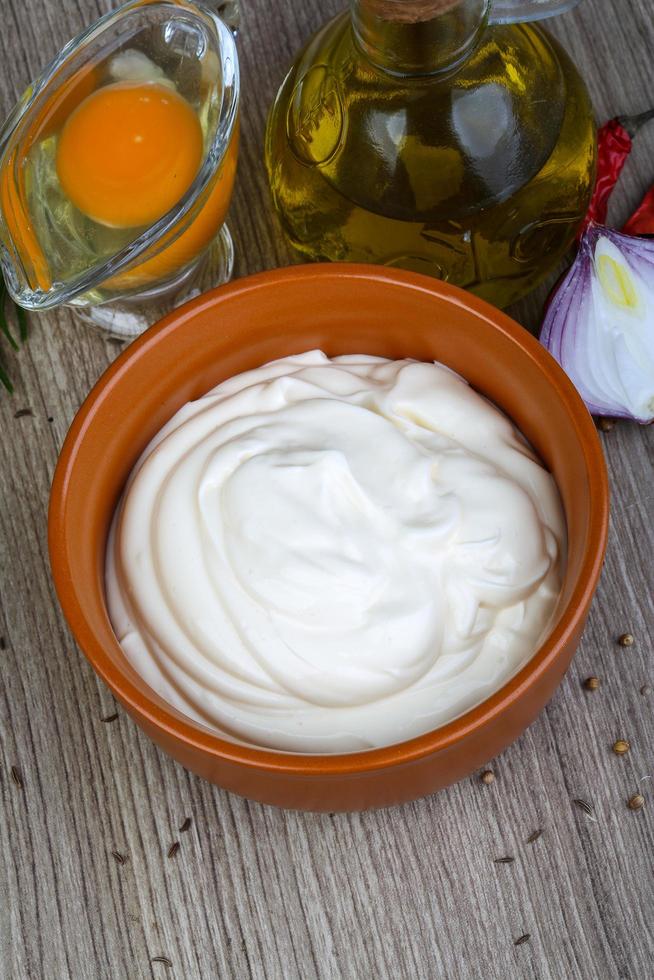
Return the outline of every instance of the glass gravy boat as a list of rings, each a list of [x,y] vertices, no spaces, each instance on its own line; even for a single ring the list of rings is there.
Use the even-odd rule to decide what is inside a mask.
[[[202,290],[230,279],[233,265],[233,246],[225,221],[235,175],[238,145],[239,70],[234,34],[237,3],[219,5],[232,24],[228,25],[205,4],[184,0],[132,0],[96,22],[68,44],[32,84],[7,119],[0,135],[0,262],[12,299],[29,310],[45,310],[64,304],[75,308],[86,320],[120,335],[135,335],[169,309]],[[121,84],[168,90],[199,123],[193,121],[200,163],[190,184],[164,213],[120,225],[95,218],[79,209],[63,189],[58,151],[63,127],[82,103],[105,86]],[[147,179],[134,188],[135,214],[139,214],[138,195],[148,196]],[[77,179],[74,155],[71,181]],[[168,138],[174,148],[175,132]]]

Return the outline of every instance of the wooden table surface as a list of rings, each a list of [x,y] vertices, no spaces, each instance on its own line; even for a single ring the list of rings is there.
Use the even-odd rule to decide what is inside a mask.
[[[117,353],[117,344],[60,313],[32,318],[29,344],[8,362],[17,387],[13,399],[0,394],[0,723],[2,731],[0,873],[0,976],[3,980],[87,978],[317,978],[553,978],[645,978],[654,975],[654,726],[653,605],[654,429],[621,424],[603,435],[613,490],[612,527],[605,571],[581,647],[560,690],[535,724],[491,765],[497,779],[486,786],[477,775],[433,797],[394,809],[351,815],[313,815],[276,810],[228,795],[191,775],[156,749],[120,710],[76,648],[59,611],[49,574],[46,546],[46,511],[51,474],[69,422],[91,386]],[[240,45],[244,84],[242,157],[230,221],[238,251],[237,276],[290,261],[270,211],[262,162],[262,135],[267,107],[298,44],[339,8],[339,0],[246,0]],[[598,117],[647,109],[654,101],[652,0],[585,0],[578,10],[551,23],[588,80]],[[62,43],[112,4],[105,0],[2,0],[0,109],[3,113]],[[624,219],[654,176],[654,123],[639,138],[611,210],[616,223]],[[544,291],[512,311],[525,325],[536,325]],[[631,742],[631,752],[619,758],[610,748],[619,736]],[[646,798],[643,810],[632,812],[625,802],[638,791]],[[590,674],[601,678],[600,690],[588,694],[581,683]],[[615,638],[628,630],[636,637],[632,647],[621,648]],[[590,815],[574,803],[579,798],[593,805]],[[173,857],[167,856],[174,840],[182,845]]]

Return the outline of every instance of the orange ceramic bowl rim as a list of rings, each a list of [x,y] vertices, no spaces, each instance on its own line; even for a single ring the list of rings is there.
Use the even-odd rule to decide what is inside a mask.
[[[571,643],[586,617],[602,568],[608,532],[609,498],[608,478],[602,449],[591,417],[571,381],[551,355],[529,332],[492,305],[458,288],[419,274],[372,265],[339,263],[291,266],[246,277],[203,294],[163,318],[123,351],[98,380],[74,418],[62,448],[53,479],[48,518],[48,541],[53,578],[62,609],[74,636],[91,665],[123,703],[157,729],[193,750],[257,771],[265,770],[293,776],[343,775],[370,772],[416,761],[451,747],[494,720],[538,682]],[[174,714],[138,688],[120,670],[90,626],[72,578],[67,553],[67,526],[66,499],[70,480],[74,478],[75,460],[99,404],[110,396],[114,382],[136,359],[147,357],[160,338],[203,309],[218,307],[235,295],[242,296],[284,282],[291,284],[301,278],[320,285],[335,277],[400,285],[437,296],[485,321],[504,334],[538,365],[567,409],[570,423],[575,427],[589,480],[589,533],[574,590],[556,626],[529,661],[494,694],[453,721],[417,737],[390,746],[349,753],[327,755],[290,753],[232,742]]]

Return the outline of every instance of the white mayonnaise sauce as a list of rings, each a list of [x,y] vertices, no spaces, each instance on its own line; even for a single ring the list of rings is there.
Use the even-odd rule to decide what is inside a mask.
[[[556,484],[508,419],[457,375],[441,365],[354,355],[330,359],[314,351],[271,363],[228,380],[178,412],[148,446],[132,474],[117,511],[108,547],[106,577],[108,605],[115,632],[129,661],[152,688],[183,713],[226,737],[280,750],[315,753],[346,752],[396,743],[440,726],[491,695],[532,656],[550,625],[560,589],[565,546],[565,522]]]

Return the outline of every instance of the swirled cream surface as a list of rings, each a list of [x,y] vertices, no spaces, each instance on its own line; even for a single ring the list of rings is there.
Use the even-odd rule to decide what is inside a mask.
[[[151,687],[184,714],[229,738],[281,750],[318,753],[345,752],[392,744],[440,726],[491,695],[531,657],[549,627],[560,590],[565,543],[564,517],[556,485],[507,417],[442,365],[354,355],[330,359],[316,351],[276,361],[228,380],[179,411],[148,446],[130,477],[114,521],[107,554],[107,598],[114,629],[128,659]]]

